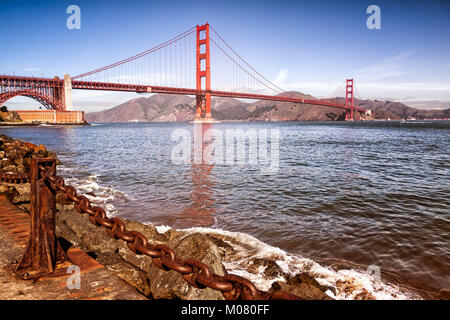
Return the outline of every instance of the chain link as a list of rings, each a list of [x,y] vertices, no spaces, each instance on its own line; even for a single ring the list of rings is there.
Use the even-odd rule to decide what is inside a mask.
[[[0,171],[0,181],[11,183],[26,183],[30,181],[30,178],[28,174],[22,173],[7,173],[3,171]]]
[[[295,300],[300,298],[294,295],[283,292],[271,293],[259,290],[256,287],[252,282],[245,278],[237,275],[229,274],[222,276],[211,271],[210,267],[198,260],[190,259],[185,260],[177,258],[173,249],[165,245],[159,244],[151,245],[143,234],[137,231],[128,231],[123,221],[117,217],[108,218],[105,211],[101,207],[92,206],[89,199],[82,195],[77,195],[76,189],[71,186],[66,185],[64,179],[55,175],[49,167],[38,166],[42,177],[47,180],[54,191],[62,191],[66,199],[72,201],[76,210],[81,214],[88,213],[90,222],[97,226],[102,226],[106,228],[107,232],[112,238],[126,241],[128,247],[133,253],[146,255],[152,258],[152,262],[156,267],[167,271],[172,270],[181,274],[185,281],[197,288],[203,288],[207,287],[216,290],[221,291],[225,299],[234,300],[238,299],[247,300],[261,300],[276,299]]]

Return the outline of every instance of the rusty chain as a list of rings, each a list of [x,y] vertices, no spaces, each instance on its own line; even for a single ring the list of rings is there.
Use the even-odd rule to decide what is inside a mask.
[[[0,181],[11,183],[26,183],[30,181],[29,175],[24,173],[7,173],[3,171],[0,171]]]
[[[227,274],[222,276],[211,271],[210,267],[198,260],[192,259],[179,259],[172,248],[162,244],[158,244],[152,245],[144,235],[137,231],[130,231],[126,230],[125,223],[120,219],[115,217],[111,218],[107,217],[105,210],[97,206],[91,206],[90,200],[86,197],[82,195],[78,195],[74,187],[66,184],[63,178],[54,174],[50,167],[39,166],[42,177],[47,180],[51,188],[55,191],[62,191],[67,199],[74,203],[74,208],[81,214],[88,213],[90,222],[97,226],[101,226],[105,227],[108,234],[115,239],[120,239],[126,242],[128,247],[133,253],[146,255],[152,258],[152,263],[157,267],[166,271],[172,270],[180,273],[185,281],[197,288],[203,288],[208,287],[221,292],[225,299],[230,300],[296,300],[300,297],[281,291],[277,291],[272,293],[264,291],[258,290],[254,284],[246,278],[231,274]]]

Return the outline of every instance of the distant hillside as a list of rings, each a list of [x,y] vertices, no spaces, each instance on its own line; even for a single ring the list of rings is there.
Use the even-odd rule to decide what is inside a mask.
[[[443,110],[426,110],[409,107],[406,105],[398,102],[390,101],[368,100],[361,100],[355,99],[353,102],[360,106],[374,111],[374,119],[388,119],[395,120],[416,118],[417,119],[443,119],[450,118],[450,108]],[[339,103],[344,103],[344,98],[338,98],[335,100],[341,102]]]
[[[344,111],[340,109],[331,107],[318,107],[314,105],[268,101],[258,101],[250,103],[230,98],[212,98],[212,116],[218,120],[275,121],[333,121],[345,119]],[[167,122],[176,121],[190,121],[194,119],[196,101],[194,97],[175,95],[157,94],[152,96],[133,99],[110,109],[98,112],[87,113],[86,117],[88,122],[116,122],[139,121]],[[450,118],[450,109],[439,111],[414,109],[398,102],[363,100],[355,99],[355,103],[368,108],[374,110],[376,119],[398,119],[414,117],[419,119],[428,118]],[[282,93],[285,96],[308,99],[313,99],[313,96],[292,91]],[[333,100],[343,103],[344,98],[337,98]],[[359,120],[359,114],[355,114],[355,120]],[[371,120],[367,117],[363,116],[363,120]]]
[[[22,121],[19,115],[14,111],[8,111],[7,107],[6,106],[2,106],[0,109],[0,122],[20,122]]]
[[[177,121],[177,119],[172,119],[171,116],[176,107],[180,108],[185,105],[190,105],[195,100],[190,97],[179,95],[168,95],[158,94],[147,98],[143,97],[130,100],[118,106],[99,112],[87,113],[86,117],[88,122],[119,122],[135,120],[142,121],[158,121],[157,118],[169,118],[165,121]]]

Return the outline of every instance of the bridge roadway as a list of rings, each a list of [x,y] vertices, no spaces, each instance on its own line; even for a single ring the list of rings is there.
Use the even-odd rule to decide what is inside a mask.
[[[72,89],[97,90],[134,92],[141,93],[156,93],[169,94],[192,95],[201,95],[206,93],[206,91],[186,88],[181,88],[157,86],[153,86],[130,84],[108,83],[102,82],[80,81],[74,80],[72,83]],[[282,94],[276,95],[268,95],[244,93],[224,91],[211,90],[211,96],[248,99],[288,102],[334,107],[344,109],[350,109],[350,108],[326,99],[303,99],[283,96]],[[366,108],[355,107],[354,110],[361,112],[367,112]]]
[[[134,84],[126,84],[105,82],[83,81],[73,80],[71,85],[72,89],[85,90],[96,90],[147,93],[177,94],[184,95],[204,95],[207,91],[188,88],[182,88],[159,86],[153,86]],[[247,99],[262,100],[297,103],[333,107],[351,111],[351,108],[328,99],[305,99],[283,96],[283,94],[275,95],[269,95],[213,90],[212,90],[210,90],[211,96],[222,97]],[[1,90],[0,94],[23,89],[36,90],[52,87],[64,88],[64,80],[57,78],[41,78],[17,76],[0,76],[0,84]],[[368,110],[360,107],[354,107],[354,111],[365,112]]]

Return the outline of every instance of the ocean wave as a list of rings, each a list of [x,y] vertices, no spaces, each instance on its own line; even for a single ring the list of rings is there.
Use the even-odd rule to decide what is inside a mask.
[[[83,177],[76,177],[71,175],[72,169],[68,167],[60,166],[59,165],[58,170],[62,171],[65,178],[66,184],[71,185],[78,191],[89,199],[93,205],[100,206],[105,209],[108,216],[112,217],[118,214],[116,207],[117,204],[128,202],[131,198],[125,193],[110,187],[101,186],[98,182],[98,175],[94,174]]]
[[[313,277],[322,285],[334,288],[325,292],[332,298],[340,300],[350,300],[362,297],[372,297],[377,300],[392,300],[421,299],[417,294],[410,292],[405,292],[396,285],[383,282],[379,276],[363,270],[347,269],[336,270],[322,265],[310,259],[289,253],[279,248],[267,244],[248,234],[217,229],[198,227],[181,230],[190,233],[201,233],[208,234],[225,242],[238,253],[225,256],[223,263],[229,272],[248,278],[261,290],[269,290],[274,281],[285,281],[284,277],[279,275],[269,278],[265,273],[266,266],[251,267],[255,259],[263,259],[273,261],[280,267],[285,274],[291,275],[306,273]],[[156,227],[159,233],[164,233],[171,228],[165,225]]]
[[[348,269],[335,270],[330,267],[324,266],[313,260],[289,253],[279,248],[269,245],[246,233],[228,231],[215,227],[213,228],[195,227],[181,230],[190,233],[201,233],[208,234],[227,243],[235,250],[236,254],[226,255],[223,261],[224,265],[229,272],[245,277],[250,280],[261,290],[269,290],[273,283],[277,281],[285,281],[284,277],[280,275],[269,278],[265,272],[267,267],[261,265],[256,268],[252,265],[256,259],[263,259],[275,262],[285,274],[291,275],[306,273],[315,278],[321,285],[328,286],[335,289],[325,292],[331,297],[339,300],[356,299],[361,296],[368,296],[380,300],[403,299],[421,299],[418,295],[411,292],[404,292],[398,286],[382,281],[380,277],[364,270]],[[106,210],[108,216],[115,216],[118,212],[115,205],[131,200],[128,195],[111,187],[100,186],[98,177],[95,173],[84,177],[76,177],[70,174],[74,171],[69,167],[59,166],[58,170],[62,171],[65,178],[66,183],[72,185],[90,200],[92,204],[100,206]],[[164,233],[172,228],[166,225],[157,225],[156,228],[159,233]],[[149,222],[144,224],[153,225]]]

